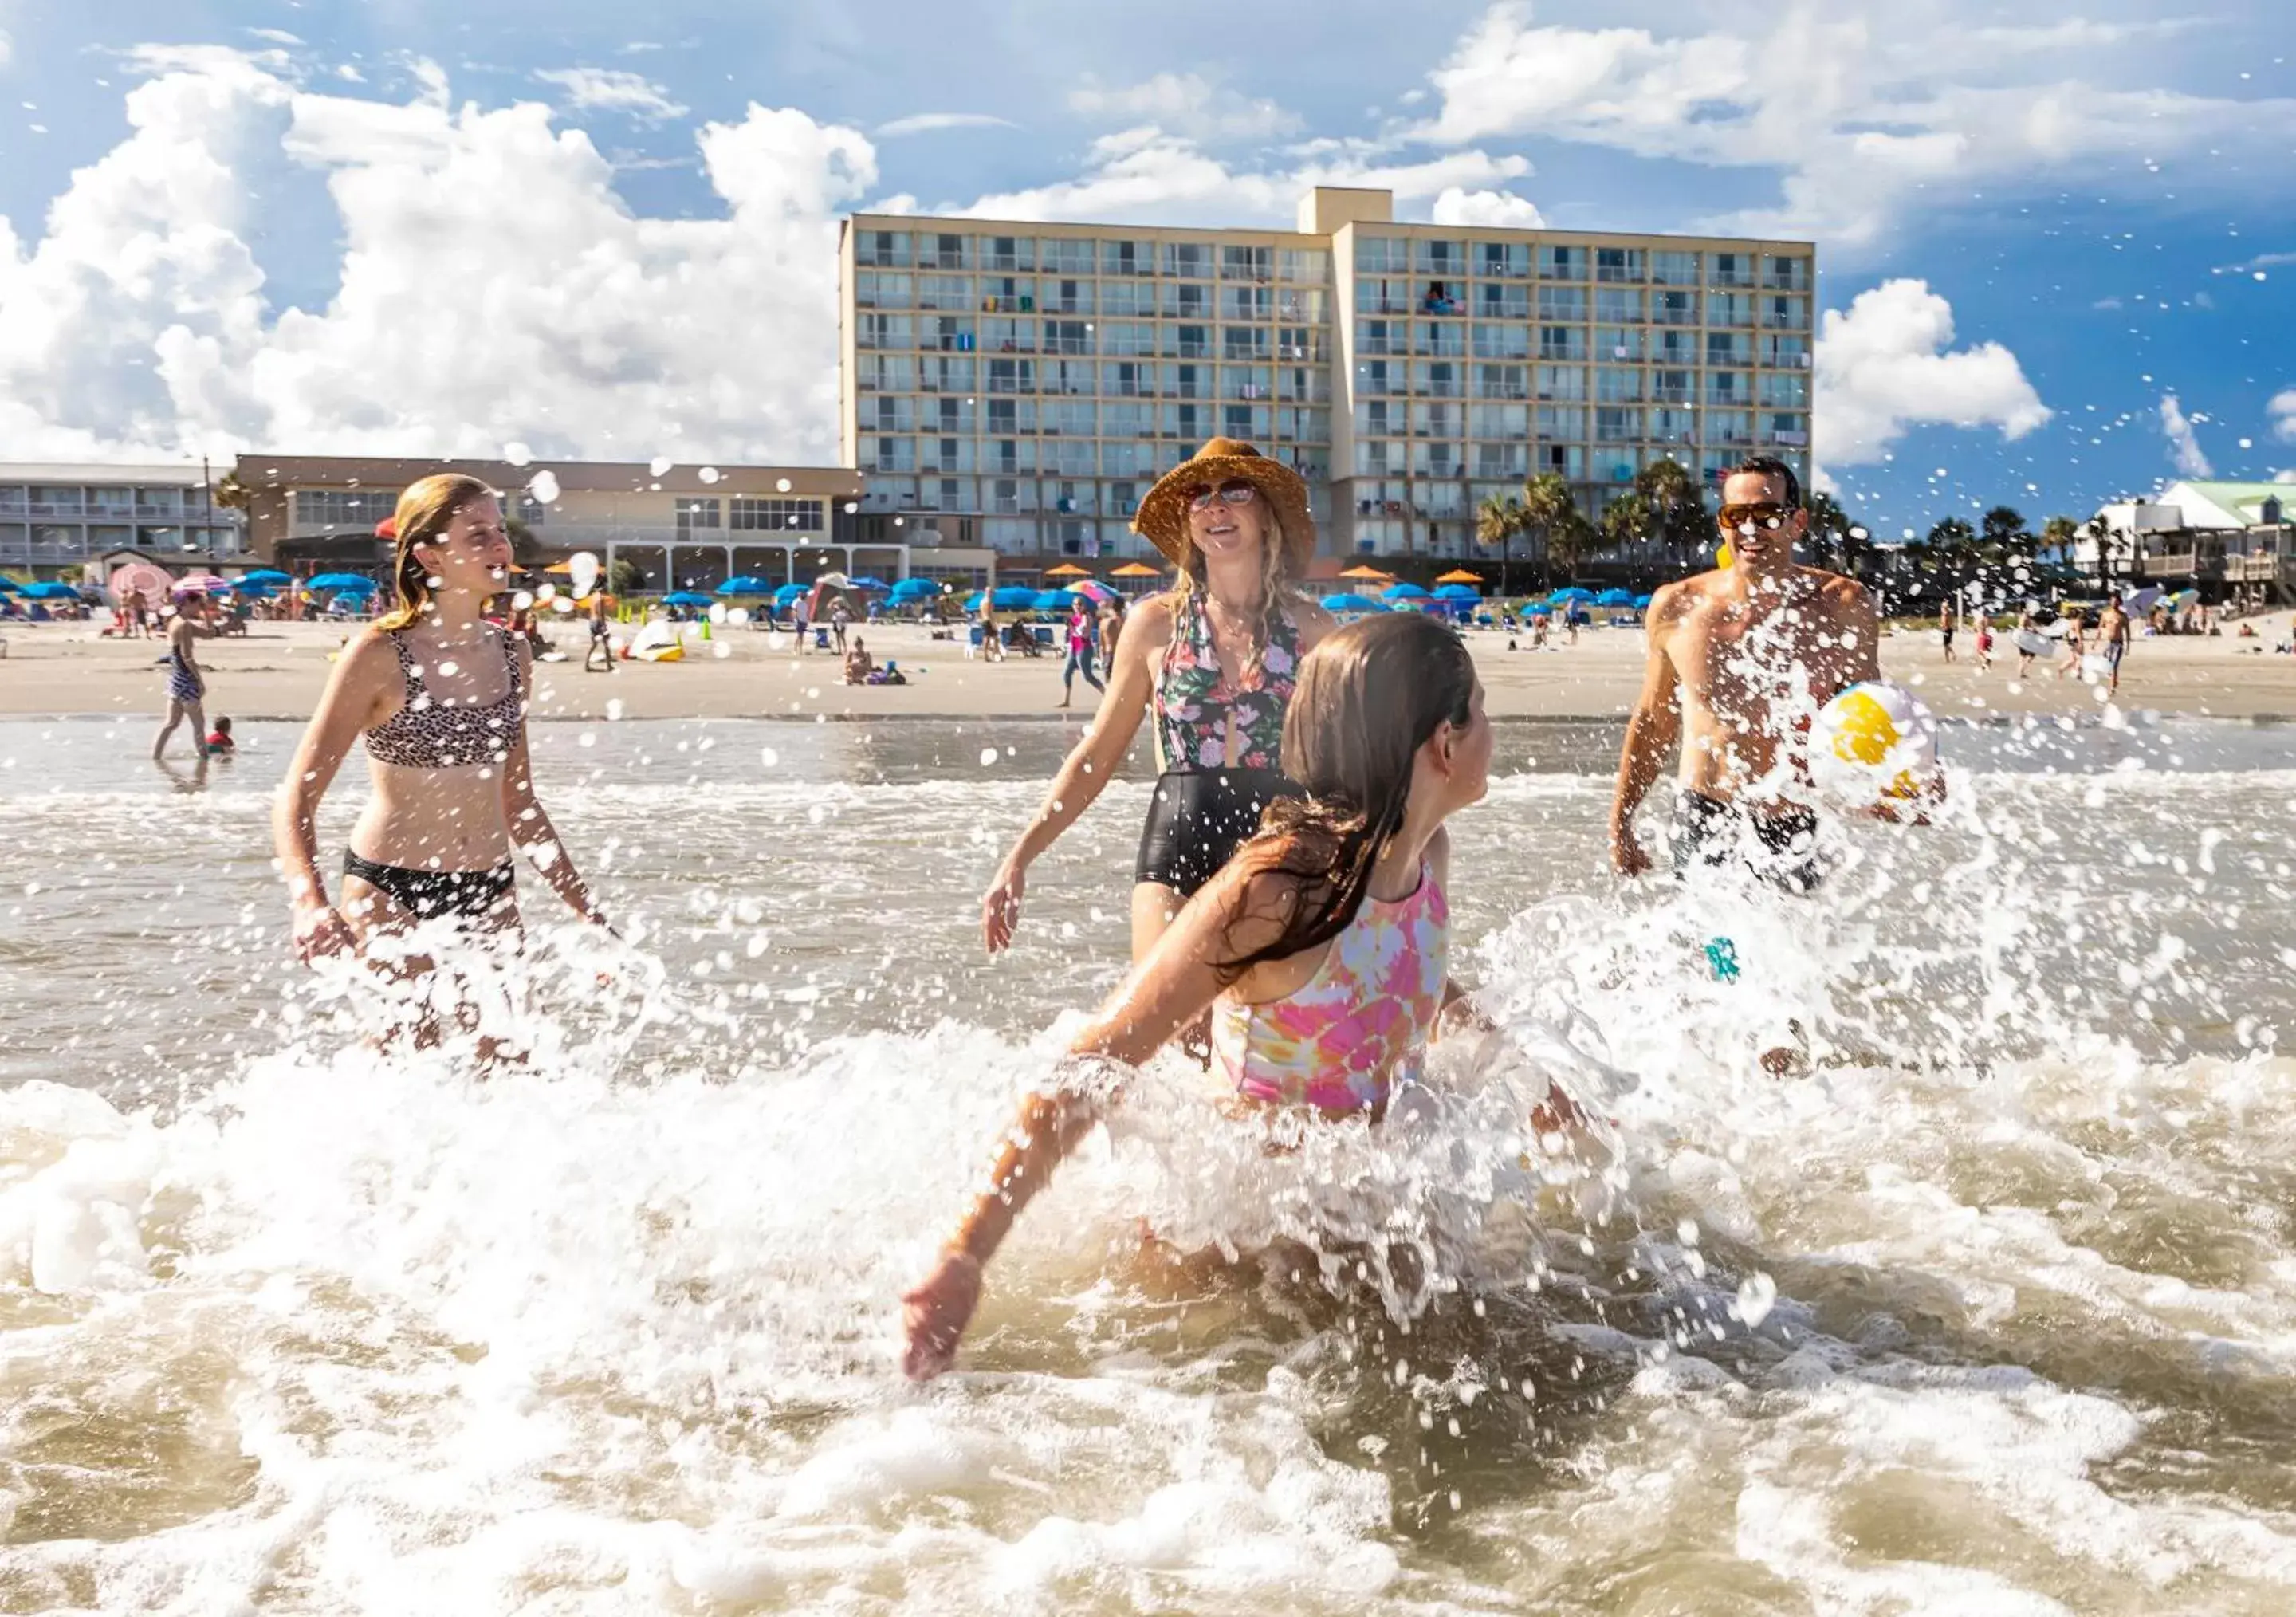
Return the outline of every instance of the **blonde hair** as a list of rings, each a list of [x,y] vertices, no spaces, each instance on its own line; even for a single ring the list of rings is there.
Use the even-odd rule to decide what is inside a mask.
[[[393,517],[396,546],[392,578],[399,603],[398,609],[378,620],[378,628],[389,633],[412,626],[428,606],[430,599],[430,568],[414,554],[416,546],[433,544],[443,537],[456,513],[479,501],[496,497],[496,491],[480,479],[463,473],[438,473],[417,480],[401,493]]]
[[[1256,677],[1262,655],[1273,638],[1273,620],[1284,595],[1297,593],[1290,551],[1274,504],[1262,491],[1259,500],[1266,513],[1263,538],[1259,607],[1245,671]],[[1179,567],[1176,592],[1184,609],[1189,605],[1191,597],[1200,592],[1209,595],[1205,558],[1190,535],[1185,562]]]

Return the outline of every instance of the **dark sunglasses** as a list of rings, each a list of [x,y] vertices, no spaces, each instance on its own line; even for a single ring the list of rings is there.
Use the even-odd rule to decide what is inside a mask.
[[[1201,486],[1190,490],[1187,497],[1191,511],[1201,511],[1209,508],[1216,499],[1230,506],[1240,506],[1249,503],[1258,493],[1256,486],[1246,480],[1232,480],[1215,488]]]
[[[1790,507],[1772,503],[1748,505],[1725,505],[1720,511],[1719,522],[1724,529],[1734,531],[1750,523],[1774,531],[1783,527],[1790,513]]]

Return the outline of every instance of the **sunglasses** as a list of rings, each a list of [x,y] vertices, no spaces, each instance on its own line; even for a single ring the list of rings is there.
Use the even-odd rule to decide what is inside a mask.
[[[1190,491],[1188,498],[1190,511],[1202,511],[1210,508],[1216,500],[1231,506],[1241,506],[1250,502],[1258,493],[1256,487],[1248,481],[1231,480],[1213,488],[1201,486]]]
[[[1747,505],[1725,505],[1720,511],[1719,522],[1724,529],[1735,531],[1750,524],[1772,531],[1782,529],[1790,514],[1790,508],[1777,504],[1764,503]]]

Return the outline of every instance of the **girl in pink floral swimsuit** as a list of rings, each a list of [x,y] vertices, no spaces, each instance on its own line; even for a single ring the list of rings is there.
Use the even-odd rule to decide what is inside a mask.
[[[1306,795],[1278,801],[1262,830],[1198,893],[1070,1047],[1071,1055],[1138,1063],[1210,1010],[1215,1068],[1245,1104],[1302,1109],[1324,1117],[1382,1118],[1394,1087],[1408,1080],[1445,1008],[1463,994],[1447,978],[1447,817],[1485,794],[1493,739],[1471,657],[1449,629],[1416,613],[1366,620],[1334,632],[1304,657],[1282,737],[1281,764]],[[931,1273],[906,1296],[906,1372],[922,1379],[947,1368],[978,1301],[983,1268],[1023,1207],[1118,1096],[1073,1081],[1029,1096],[1000,1140],[985,1186],[966,1207]]]

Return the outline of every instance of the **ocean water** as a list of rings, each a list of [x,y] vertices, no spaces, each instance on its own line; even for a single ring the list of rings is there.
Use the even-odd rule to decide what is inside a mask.
[[[1836,827],[1833,880],[1807,900],[1718,884],[1619,886],[1601,868],[1612,734],[1568,726],[1503,727],[1491,798],[1454,822],[1458,961],[1509,1036],[1447,1055],[1419,1114],[1275,1157],[1216,1112],[1185,1064],[1152,1065],[1000,1253],[957,1372],[917,1390],[893,1369],[898,1311],[1021,1088],[1053,1071],[1062,1028],[1118,980],[1144,780],[1123,780],[1033,873],[1021,944],[996,963],[979,951],[977,895],[1059,757],[1051,725],[548,724],[535,735],[544,800],[631,940],[615,948],[554,923],[529,881],[527,952],[473,975],[468,996],[533,1051],[527,1065],[476,1077],[463,1048],[379,1055],[360,1035],[388,1010],[357,976],[291,964],[266,813],[292,733],[257,725],[198,792],[144,761],[145,726],[7,721],[0,737],[0,1611],[374,1613],[1111,1612],[2283,1613],[2296,1605],[2296,784],[2284,729],[2192,724],[1949,728],[1953,799],[1936,825]],[[1603,1118],[1594,1159],[1549,1158],[1524,1131],[1524,1096],[1561,1072]],[[1800,1029],[1810,1071],[1775,1079],[1758,1058]],[[358,792],[351,778],[324,822],[338,851]],[[1716,981],[1704,945],[1726,935],[1741,974]]]

